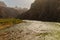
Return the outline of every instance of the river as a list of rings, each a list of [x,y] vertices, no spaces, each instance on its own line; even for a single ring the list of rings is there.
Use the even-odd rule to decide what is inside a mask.
[[[46,22],[38,21],[28,20],[24,20],[22,21],[26,21],[25,22],[12,26],[12,27],[0,30],[0,40],[60,40],[60,23],[54,22]]]

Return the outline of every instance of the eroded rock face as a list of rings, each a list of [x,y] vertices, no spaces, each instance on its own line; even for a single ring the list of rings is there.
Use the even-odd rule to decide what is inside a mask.
[[[35,0],[34,4],[33,2],[30,9],[30,10],[25,13],[20,15],[20,18],[23,19],[38,20],[45,21],[53,21],[60,22],[60,1],[58,0]]]
[[[18,14],[19,16],[19,12],[15,9],[14,8],[4,7],[0,6],[0,18],[16,18],[17,16]]]
[[[0,1],[0,6],[8,7],[7,6],[3,1]]]

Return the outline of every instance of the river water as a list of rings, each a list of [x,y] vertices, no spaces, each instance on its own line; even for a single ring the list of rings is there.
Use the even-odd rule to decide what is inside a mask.
[[[22,21],[26,21],[25,22],[12,26],[12,27],[0,30],[0,40],[60,40],[60,23],[54,22],[46,22],[38,21],[28,20],[24,20]]]

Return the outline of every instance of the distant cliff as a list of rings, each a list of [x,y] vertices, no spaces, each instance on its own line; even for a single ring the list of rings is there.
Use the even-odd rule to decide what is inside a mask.
[[[15,9],[21,14],[26,12],[27,10],[28,12],[28,8],[26,8],[17,7],[13,8]]]
[[[1,7],[0,5],[0,18],[16,18],[19,13],[16,9],[7,7]]]
[[[0,6],[8,7],[7,6],[3,1],[0,1]]]
[[[22,19],[37,20],[44,21],[58,21],[59,23],[60,19],[60,1],[58,0],[35,0],[34,4],[33,2],[30,9],[30,10],[26,12],[23,14],[19,15],[19,18]]]
[[[0,18],[16,18],[19,13],[16,9],[8,7],[7,6],[3,1],[0,1]]]
[[[0,18],[17,18],[18,15],[27,11],[29,9],[23,8],[25,9],[19,8],[14,8],[16,7],[12,8],[8,7],[7,6],[3,1],[0,1]]]

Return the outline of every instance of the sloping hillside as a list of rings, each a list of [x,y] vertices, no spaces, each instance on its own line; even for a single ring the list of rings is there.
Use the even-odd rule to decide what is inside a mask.
[[[13,18],[18,17],[16,16],[20,13],[15,9],[7,7],[4,7],[0,6],[0,18]]]

